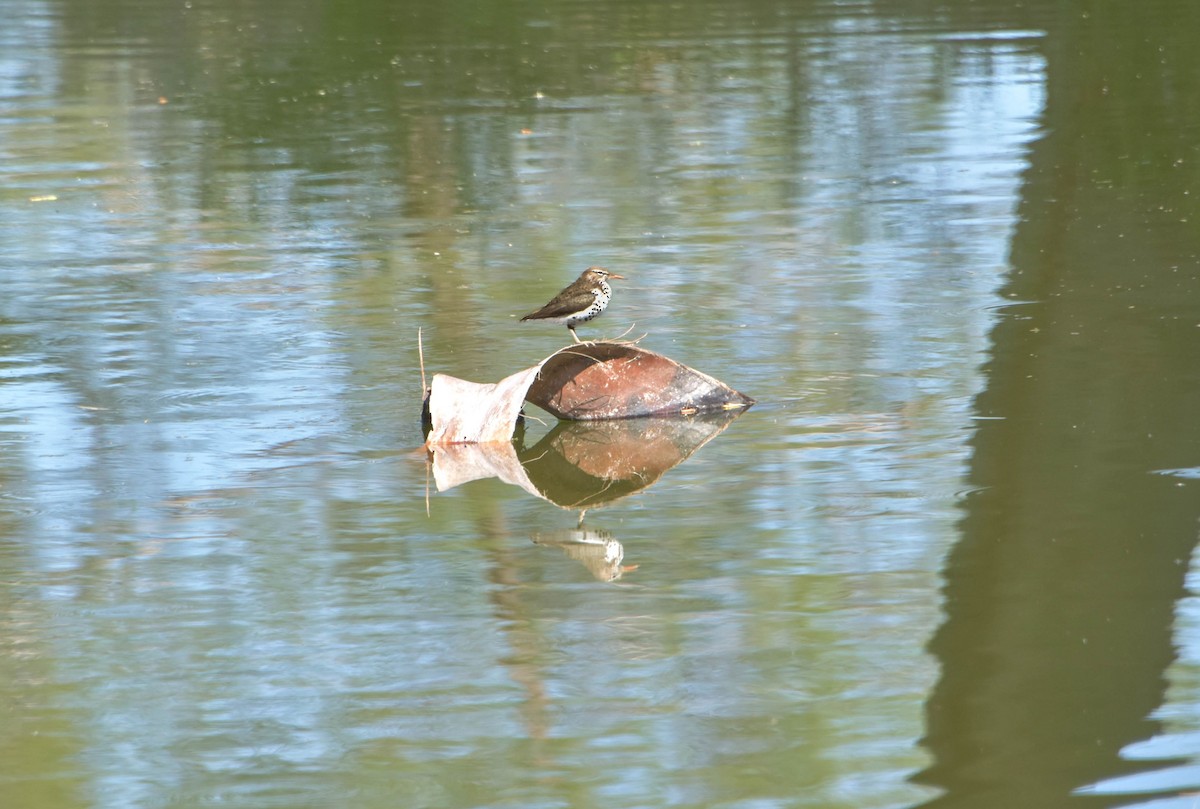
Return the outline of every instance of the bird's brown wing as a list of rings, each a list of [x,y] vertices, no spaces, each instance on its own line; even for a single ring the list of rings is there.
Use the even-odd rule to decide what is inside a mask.
[[[561,318],[583,311],[593,303],[595,299],[590,291],[585,290],[577,292],[564,291],[541,308],[524,316],[521,320]]]

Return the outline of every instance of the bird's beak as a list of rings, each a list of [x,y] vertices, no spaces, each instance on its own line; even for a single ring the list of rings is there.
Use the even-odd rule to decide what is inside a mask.
[[[620,275],[615,273],[609,272],[608,277],[611,279],[626,280],[625,276]]]

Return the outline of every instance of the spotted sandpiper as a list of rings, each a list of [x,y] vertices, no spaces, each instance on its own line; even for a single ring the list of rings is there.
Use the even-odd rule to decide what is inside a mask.
[[[524,316],[520,320],[546,320],[565,323],[570,331],[575,342],[582,342],[575,333],[575,325],[592,320],[604,312],[611,298],[611,287],[607,284],[608,279],[624,279],[624,277],[600,267],[590,267],[542,308]]]

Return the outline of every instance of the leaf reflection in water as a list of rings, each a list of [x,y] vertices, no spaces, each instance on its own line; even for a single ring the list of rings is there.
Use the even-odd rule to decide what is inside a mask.
[[[429,446],[435,482],[439,493],[471,481],[495,477],[565,509],[584,510],[611,503],[646,488],[723,431],[739,413],[731,412],[687,419],[644,419],[598,422],[561,422],[531,448],[518,447],[508,442]]]

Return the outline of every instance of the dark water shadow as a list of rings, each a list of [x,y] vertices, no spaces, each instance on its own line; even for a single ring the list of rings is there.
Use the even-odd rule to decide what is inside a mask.
[[[945,560],[945,619],[928,648],[941,665],[941,676],[928,701],[925,746],[934,761],[914,779],[943,791],[928,807],[1014,807],[1111,806],[1182,796],[1179,785],[1153,779],[1172,759],[1132,761],[1123,751],[1161,731],[1154,714],[1166,701],[1167,669],[1175,658],[1174,620],[1196,544],[1200,502],[1196,483],[1155,471],[1194,467],[1200,438],[1200,352],[1195,313],[1200,311],[1200,287],[1180,281],[1179,266],[1194,266],[1200,247],[1195,169],[1181,173],[1171,160],[1194,146],[1183,134],[1195,125],[1172,99],[1174,83],[1200,70],[1189,27],[1175,18],[1179,7],[1153,1],[1134,13],[1116,3],[1070,3],[1043,40],[1049,84],[1043,138],[1034,145],[1025,179],[1005,298],[1023,302],[1019,317],[1001,315],[994,330],[985,388],[974,403],[978,422],[959,542]],[[1147,773],[1140,797],[1097,786],[1137,771]]]

